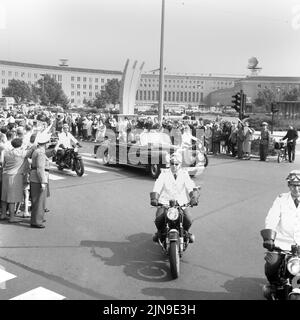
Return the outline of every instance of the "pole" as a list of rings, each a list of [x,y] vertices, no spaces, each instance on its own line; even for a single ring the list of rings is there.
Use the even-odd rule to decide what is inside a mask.
[[[274,120],[274,113],[272,110],[272,121],[271,130],[271,134],[273,134]]]
[[[244,109],[243,102],[243,90],[240,90],[240,102],[241,100],[240,105],[240,109],[239,116],[240,120],[243,120],[243,107]]]
[[[160,53],[160,68],[159,87],[159,97],[158,116],[158,120],[160,124],[162,124],[163,112],[164,88],[164,66],[163,59],[164,39],[164,20],[165,4],[165,0],[162,0],[162,4],[161,21],[161,34]]]

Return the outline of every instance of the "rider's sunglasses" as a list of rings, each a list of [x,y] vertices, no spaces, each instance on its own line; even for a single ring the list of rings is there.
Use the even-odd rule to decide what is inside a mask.
[[[170,163],[171,166],[179,166],[179,163]]]

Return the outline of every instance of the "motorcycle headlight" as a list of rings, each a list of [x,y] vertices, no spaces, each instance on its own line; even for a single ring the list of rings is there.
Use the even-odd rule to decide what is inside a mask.
[[[289,272],[293,275],[296,275],[300,273],[300,258],[296,257],[291,258],[288,262],[287,267],[287,268]]]
[[[172,208],[168,209],[167,213],[167,217],[168,219],[173,221],[178,219],[179,213],[177,209],[175,208]]]

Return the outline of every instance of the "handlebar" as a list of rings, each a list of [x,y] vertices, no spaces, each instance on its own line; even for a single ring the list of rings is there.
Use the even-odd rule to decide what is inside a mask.
[[[189,203],[182,205],[176,204],[173,206],[163,204],[159,204],[155,207],[163,207],[167,209],[171,208],[172,207],[179,208],[177,207],[184,208],[182,207],[188,208],[186,207],[191,207],[193,206]]]

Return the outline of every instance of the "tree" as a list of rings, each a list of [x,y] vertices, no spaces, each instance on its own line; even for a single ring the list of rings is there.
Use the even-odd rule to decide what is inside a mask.
[[[284,93],[283,96],[283,100],[288,101],[296,101],[300,100],[300,89],[294,88],[293,89],[289,91]]]
[[[93,104],[96,108],[101,109],[101,108],[105,108],[108,103],[110,103],[110,101],[109,96],[105,90],[102,90],[100,94],[98,93],[97,92],[96,97]]]
[[[112,79],[107,82],[104,90],[101,90],[100,94],[98,93],[96,94],[96,98],[94,101],[93,105],[97,108],[105,108],[107,104],[113,104],[114,106],[119,103],[120,82],[118,79]]]
[[[3,88],[2,91],[2,95],[9,97],[13,97],[18,104],[21,103],[28,102],[30,101],[32,97],[31,93],[31,89],[29,85],[26,82],[18,80],[12,79],[9,83],[7,88]]]
[[[54,79],[49,75],[46,74],[45,76],[37,81],[37,85],[33,88],[33,92],[39,96],[42,105],[50,105],[48,104],[56,105],[58,104],[64,106],[62,107],[66,107],[69,102],[67,97],[63,91],[60,84]]]
[[[114,106],[119,103],[120,82],[118,79],[112,79],[107,82],[105,86],[105,92],[107,93],[108,97],[108,103],[113,104]]]
[[[260,107],[264,106],[266,107],[266,111],[270,111],[271,109],[271,103],[274,102],[275,102],[275,92],[269,89],[265,89],[262,91],[258,92],[257,98],[256,98],[254,102],[256,106]]]

